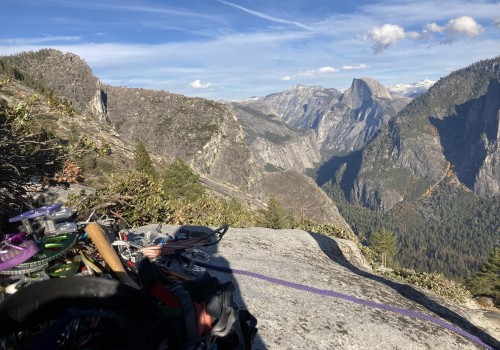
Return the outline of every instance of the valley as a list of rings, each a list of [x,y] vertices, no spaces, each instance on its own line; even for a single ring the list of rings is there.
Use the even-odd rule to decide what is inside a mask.
[[[79,162],[90,184],[106,181],[112,173],[130,171],[133,165],[133,147],[139,141],[145,145],[157,166],[163,167],[177,157],[182,159],[200,175],[203,183],[220,195],[235,197],[254,210],[263,209],[270,195],[276,195],[293,214],[352,230],[362,239],[381,227],[394,231],[399,241],[398,261],[401,265],[427,271],[439,271],[457,279],[478,267],[500,237],[498,218],[498,197],[500,192],[498,98],[499,58],[482,61],[451,74],[432,85],[428,82],[403,90],[391,90],[371,78],[354,78],[350,88],[344,91],[316,86],[297,86],[287,91],[236,102],[219,102],[173,94],[168,92],[110,86],[101,83],[85,62],[75,55],[48,49],[38,52],[0,58],[2,73],[9,82],[3,85],[2,96],[10,102],[48,92],[69,103],[77,114],[45,123],[65,138],[78,137],[100,149],[110,147],[111,151],[101,157],[81,156]]]

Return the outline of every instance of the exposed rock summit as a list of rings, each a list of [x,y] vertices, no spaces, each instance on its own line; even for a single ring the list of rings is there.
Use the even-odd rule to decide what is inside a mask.
[[[259,228],[230,229],[222,241],[208,250],[211,255],[210,264],[221,267],[234,269],[237,273],[231,274],[208,270],[223,281],[232,280],[237,286],[238,302],[257,317],[259,330],[254,349],[368,349],[378,350],[405,349],[438,349],[447,350],[484,349],[484,347],[457,333],[429,321],[431,318],[477,337],[494,349],[499,346],[500,326],[494,315],[474,304],[452,304],[429,292],[375,275],[360,256],[358,248],[347,241],[298,230],[275,230]],[[406,315],[373,306],[376,304],[402,311],[409,310]],[[411,313],[417,313],[424,318],[414,318]]]

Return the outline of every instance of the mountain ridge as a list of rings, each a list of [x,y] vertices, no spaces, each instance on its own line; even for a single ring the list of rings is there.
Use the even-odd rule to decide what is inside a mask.
[[[276,108],[257,99],[244,103],[246,117],[257,116],[259,130],[243,124],[245,117],[229,110],[229,105],[198,98],[191,98],[160,91],[111,87],[89,78],[78,80],[87,82],[88,86],[77,86],[83,97],[74,103],[85,110],[92,124],[116,128],[109,132],[116,138],[118,134],[128,145],[129,153],[138,136],[146,134],[142,140],[152,152],[153,158],[160,162],[168,161],[167,157],[181,156],[199,172],[225,182],[263,202],[273,191],[280,198],[286,198],[286,206],[292,206],[295,215],[301,215],[305,202],[310,201],[296,191],[290,200],[290,190],[294,186],[273,186],[282,175],[288,181],[303,178],[297,175],[287,177],[289,171],[311,174],[311,165],[324,167],[321,185],[332,182],[341,187],[351,203],[387,211],[406,200],[417,200],[427,193],[435,193],[448,178],[470,176],[459,169],[467,169],[467,161],[458,167],[451,161],[455,154],[442,154],[442,148],[451,148],[440,142],[454,135],[438,134],[439,129],[446,129],[447,113],[455,113],[457,109],[446,103],[452,98],[465,104],[472,95],[479,100],[472,106],[459,107],[474,112],[467,119],[473,127],[478,110],[495,109],[495,98],[482,102],[481,97],[489,86],[473,79],[466,84],[459,78],[461,73],[453,73],[451,80],[440,80],[418,99],[398,99],[400,105],[382,105],[371,96],[387,96],[385,91],[374,95],[371,90],[374,84],[359,78],[347,93],[361,107],[354,110],[341,101],[347,91],[320,89],[317,95],[288,96],[276,107],[293,109],[297,114],[293,115],[315,127],[336,113],[340,122],[333,129],[323,128],[322,137],[339,136],[337,141],[350,140],[353,151],[339,150],[331,162],[324,163],[332,151],[315,144],[312,138],[313,130],[287,125],[276,112]],[[59,64],[63,71],[69,71],[72,80],[89,73],[88,67],[73,55],[48,50],[39,54],[42,59],[37,63],[35,53],[8,58],[22,63],[28,73],[43,75],[44,66]],[[483,133],[472,127],[470,132],[478,137],[473,145],[488,161],[487,166],[476,166],[477,173],[486,179],[497,176],[496,143],[490,131]],[[47,68],[54,87],[60,89],[64,98],[75,93],[74,83],[65,83],[60,76],[54,77],[56,70]],[[496,182],[477,182],[476,191],[494,191]],[[344,227],[345,220],[338,215],[327,219]],[[153,116],[151,129],[147,130],[144,121],[150,111]],[[492,236],[474,248],[489,249]],[[169,145],[162,150],[158,149],[158,136]],[[471,68],[470,76],[479,77],[483,74]],[[298,87],[297,89],[311,92],[318,87]],[[317,192],[317,186],[309,183],[309,192]],[[421,215],[427,219],[430,213],[424,207]],[[188,126],[180,129],[171,128],[171,124]],[[458,89],[454,96],[443,92]],[[335,212],[334,203],[324,202]],[[405,109],[396,116],[396,111],[404,105]],[[386,119],[387,125],[374,123]],[[413,128],[412,124],[421,125],[423,129]],[[318,211],[316,217],[321,218],[325,214]],[[317,202],[323,202],[318,191]],[[412,113],[417,113],[419,118],[412,118]],[[311,113],[304,115],[304,107]],[[278,92],[272,98],[281,98]],[[121,103],[114,101],[118,95]],[[479,256],[476,251],[470,257]],[[201,123],[193,122],[197,117]],[[270,187],[262,186],[270,182]],[[431,113],[434,119],[427,118]]]
[[[397,185],[388,186],[388,177],[370,175],[373,171],[382,172],[399,171],[405,173],[419,181],[430,181],[436,183],[445,176],[451,167],[461,181],[472,190],[479,191],[474,189],[476,181],[480,181],[485,187],[497,188],[500,181],[500,176],[487,179],[487,175],[474,181],[463,181],[467,176],[475,178],[476,174],[468,175],[466,169],[473,167],[477,169],[484,168],[486,173],[497,174],[489,164],[497,162],[498,152],[498,117],[496,113],[500,107],[494,91],[488,91],[498,85],[499,74],[498,72],[499,58],[480,62],[474,66],[460,70],[439,81],[430,88],[428,92],[412,102],[388,123],[388,127],[380,132],[364,151],[360,174],[357,178],[359,191],[351,193],[355,202],[363,202],[360,193],[378,193],[384,204],[383,208],[388,209],[403,199],[408,190],[398,190]],[[453,156],[453,148],[461,149],[466,148],[463,137],[458,140],[456,136],[449,135],[451,127],[444,127],[442,123],[451,123],[455,120],[460,120],[456,127],[465,128],[463,132],[475,138],[468,143],[469,149],[474,146],[483,154],[483,160],[488,155],[492,158],[492,162],[486,164],[482,161],[474,166],[477,156],[467,155],[466,151],[458,152],[457,158]],[[482,192],[483,196],[489,197],[499,194],[494,191],[488,193]],[[489,74],[491,78],[481,78],[482,74]],[[385,169],[383,159],[387,159],[389,163]],[[363,201],[370,206],[376,205],[375,202],[368,203]],[[369,185],[364,179],[375,182]],[[488,140],[483,140],[483,132]],[[389,188],[395,192],[390,195]],[[484,117],[479,116],[484,112]]]
[[[259,166],[252,152],[244,142],[245,136],[242,128],[234,114],[223,104],[200,98],[191,98],[162,91],[114,87],[102,83],[94,76],[86,63],[75,55],[70,53],[66,54],[56,50],[48,49],[37,52],[4,57],[0,59],[3,69],[9,65],[13,70],[12,74],[24,79],[34,85],[69,101],[89,121],[112,129],[114,134],[128,144],[129,151],[138,140],[145,145],[155,159],[162,163],[168,162],[176,157],[180,157],[197,171],[213,178],[222,183],[226,182],[234,185],[237,189],[265,202],[272,192],[279,198],[280,192],[269,188],[265,189],[261,186],[261,177],[268,172]],[[325,218],[323,213],[318,212],[319,217],[338,224],[350,230],[330,200],[332,216]],[[287,203],[287,207],[298,215],[300,211],[300,197]],[[300,142],[286,146],[283,152],[293,155]],[[318,191],[318,186],[313,183],[307,183],[311,191]],[[126,156],[130,159],[130,151]]]
[[[371,78],[354,79],[350,88],[343,92],[332,88],[328,89],[318,86],[307,86],[299,85],[289,90],[238,103],[263,113],[275,115],[289,125],[298,129],[311,130],[315,133],[317,143],[323,157],[355,151],[364,146],[381,126],[387,124],[388,120],[411,100],[405,96],[391,95],[383,85]]]

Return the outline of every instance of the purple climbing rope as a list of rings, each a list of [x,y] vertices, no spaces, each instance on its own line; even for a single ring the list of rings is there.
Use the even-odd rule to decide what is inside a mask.
[[[415,311],[366,300],[358,298],[345,294],[328,290],[320,289],[305,285],[284,280],[249,271],[228,268],[202,263],[197,263],[197,265],[207,268],[227,273],[246,276],[266,281],[272,283],[312,293],[319,295],[337,298],[345,300],[369,307],[380,309],[400,314],[436,324],[440,326],[456,333],[484,347],[489,350],[495,350],[493,347],[483,342],[480,338],[465,331],[460,328],[443,321],[437,318]]]

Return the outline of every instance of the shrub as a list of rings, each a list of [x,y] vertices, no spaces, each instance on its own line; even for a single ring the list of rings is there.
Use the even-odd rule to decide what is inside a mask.
[[[444,297],[449,300],[456,302],[464,302],[472,296],[469,291],[458,283],[452,280],[448,279],[443,275],[435,272],[431,273],[419,272],[409,269],[399,269],[392,272],[385,273],[385,275],[407,283],[427,289],[432,291],[439,295]]]
[[[61,169],[66,155],[58,139],[50,133],[44,130],[33,118],[30,104],[18,104],[14,107],[10,107],[0,99],[0,212],[10,213],[21,208],[28,209],[28,204],[24,185],[30,182],[33,176],[46,176],[51,177],[56,171]]]
[[[253,226],[255,220],[252,214],[244,208],[242,204],[234,198],[227,200],[205,194],[193,202],[183,202],[178,208],[172,221],[175,224],[187,224],[211,226],[218,226],[225,224],[235,227],[244,227]]]
[[[167,168],[162,175],[163,181],[163,190],[167,199],[172,200],[185,200],[189,202],[193,202],[202,196],[205,192],[204,188],[199,181],[199,176],[192,171],[190,167],[183,162],[180,158],[176,158]]]

